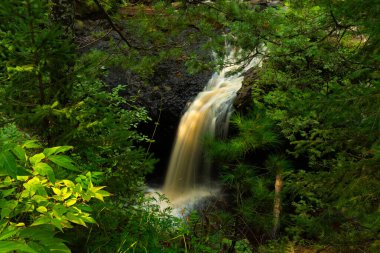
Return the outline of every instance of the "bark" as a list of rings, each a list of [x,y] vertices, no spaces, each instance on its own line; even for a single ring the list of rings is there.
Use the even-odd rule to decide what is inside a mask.
[[[273,229],[272,233],[273,237],[276,237],[278,230],[280,226],[280,221],[279,223],[281,211],[281,191],[283,186],[283,182],[281,173],[279,171],[276,175],[275,186],[274,206],[273,207]]]

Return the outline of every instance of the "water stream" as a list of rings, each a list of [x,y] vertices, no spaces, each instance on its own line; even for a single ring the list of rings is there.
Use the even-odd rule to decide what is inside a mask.
[[[231,114],[233,101],[242,85],[244,71],[258,64],[260,59],[253,59],[248,65],[243,68],[242,64],[236,63],[235,50],[231,50],[225,60],[225,66],[221,71],[214,73],[204,90],[198,94],[185,113],[182,117],[178,128],[175,143],[172,152],[168,169],[162,191],[168,198],[175,207],[192,204],[203,198],[210,196],[217,193],[217,187],[212,185],[210,167],[203,157],[203,147],[202,143],[206,135],[210,138],[217,136],[226,135],[228,128],[228,122]]]

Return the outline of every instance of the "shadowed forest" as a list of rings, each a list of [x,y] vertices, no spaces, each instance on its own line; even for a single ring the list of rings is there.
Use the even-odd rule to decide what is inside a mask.
[[[219,0],[0,0],[0,252],[54,253],[100,253],[155,252],[212,253],[337,253],[380,252],[380,0],[253,0],[249,1]],[[202,91],[213,74],[222,71],[230,65],[240,66],[235,72],[244,69],[241,89],[237,91],[232,114],[225,118],[229,131],[212,138],[206,135],[198,140],[202,149],[198,156],[208,163],[213,183],[218,185],[219,193],[190,208],[174,209],[170,194],[151,193],[162,186],[180,120],[198,93]],[[234,61],[226,61],[228,47],[236,49]],[[248,68],[250,61],[260,58],[260,63]]]

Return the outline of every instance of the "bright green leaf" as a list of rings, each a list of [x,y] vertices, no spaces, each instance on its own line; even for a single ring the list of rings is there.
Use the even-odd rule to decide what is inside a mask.
[[[34,166],[33,167],[39,174],[43,176],[47,175],[48,179],[53,183],[55,183],[55,175],[53,169],[47,163],[43,163],[42,162],[38,163]]]
[[[47,212],[47,208],[43,206],[41,206],[36,209],[36,210],[41,213],[46,213]]]
[[[60,204],[56,204],[53,208],[53,212],[56,217],[59,218],[60,218],[66,213],[68,209],[64,206]]]
[[[55,155],[60,153],[65,152],[74,148],[71,146],[56,146],[58,147],[48,148],[44,149],[43,153],[48,157],[51,155]]]
[[[75,187],[75,185],[72,181],[68,180],[62,180],[62,181],[65,185],[66,186],[71,188]]]
[[[74,171],[79,171],[74,164],[74,162],[70,157],[63,155],[51,155],[49,158],[49,160],[58,165],[64,168]]]
[[[43,159],[45,158],[45,155],[43,153],[39,153],[31,157],[29,158],[31,159],[29,159],[32,165],[34,165],[38,163]]]
[[[52,189],[55,194],[57,195],[61,195],[61,190],[58,188],[53,187]]]
[[[51,223],[56,227],[62,232],[63,232],[62,225],[60,221],[60,220],[53,218],[52,220],[51,218]]]
[[[17,176],[17,166],[15,158],[9,151],[4,151],[0,153],[0,175],[8,175],[14,178],[18,177]]]
[[[16,189],[17,188],[13,188],[9,189],[1,191],[3,199],[4,198],[10,196]]]
[[[77,199],[75,198],[71,199],[70,199],[65,202],[67,207],[74,205],[77,201]]]
[[[25,142],[22,146],[22,148],[26,148],[30,149],[35,148],[41,148],[41,145],[37,142],[39,141],[33,140],[29,140]]]
[[[6,239],[11,237],[19,232],[20,230],[14,227],[10,226],[6,227],[2,232],[1,230],[0,237],[0,241],[2,241]]]
[[[13,148],[12,151],[16,156],[18,159],[24,162],[26,161],[27,156],[25,150],[20,147],[21,146],[17,146]]]
[[[77,224],[82,225],[86,227],[87,226],[83,220],[82,219],[71,212],[68,212],[70,213],[66,213],[68,214],[66,215],[69,221]]]
[[[13,241],[0,241],[0,252],[4,253],[16,251],[21,251],[29,253],[39,253],[27,245],[21,242]]]
[[[45,224],[50,224],[50,218],[46,216],[42,216],[38,218],[31,224],[31,226],[35,226]]]

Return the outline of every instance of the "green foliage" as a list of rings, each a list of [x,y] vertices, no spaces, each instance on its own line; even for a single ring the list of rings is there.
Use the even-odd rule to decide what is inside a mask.
[[[235,160],[243,158],[248,152],[257,150],[258,149],[268,149],[279,144],[280,141],[273,129],[273,121],[268,117],[267,117],[263,111],[252,111],[251,115],[244,117],[240,115],[235,115],[232,120],[233,127],[236,127],[239,133],[238,136],[227,141],[210,141],[206,139],[206,146],[208,146],[208,155],[217,160]]]
[[[49,21],[48,6],[45,1],[35,0],[30,0],[21,2],[16,4],[12,1],[7,0],[2,2],[2,7],[0,13],[0,30],[1,40],[0,44],[1,94],[1,111],[10,118],[17,121],[20,124],[30,126],[31,122],[38,129],[48,128],[48,120],[46,115],[39,117],[31,117],[36,109],[52,104],[56,101],[62,104],[67,103],[72,90],[71,76],[64,76],[63,73],[69,72],[74,54],[74,48],[71,42],[63,37],[63,32],[60,27],[53,24]]]
[[[221,236],[233,241],[234,243],[231,249],[237,247],[237,242],[249,242],[249,248],[256,247],[271,236],[272,230],[274,191],[273,192],[274,179],[277,174],[287,175],[290,170],[290,162],[282,155],[276,155],[274,151],[269,151],[279,147],[281,143],[279,136],[275,129],[275,122],[266,115],[265,111],[256,109],[251,111],[249,115],[244,116],[240,115],[236,115],[232,121],[238,133],[226,141],[222,141],[206,142],[208,147],[207,152],[215,161],[218,167],[222,168],[221,179],[225,187],[231,195],[231,200],[232,210],[228,210],[228,218],[231,224],[223,224],[231,229],[224,232]],[[222,214],[214,214],[219,216]]]
[[[145,151],[135,147],[136,143],[149,140],[136,131],[138,124],[149,120],[147,113],[143,108],[134,106],[134,99],[126,99],[120,95],[126,86],[114,87],[111,91],[99,78],[99,72],[102,66],[98,63],[103,60],[104,54],[100,54],[95,51],[84,55],[80,58],[75,56],[73,43],[71,39],[64,35],[58,24],[53,23],[49,18],[49,7],[44,1],[30,0],[14,6],[10,1],[5,1],[0,17],[2,21],[0,28],[3,34],[0,45],[2,49],[1,62],[3,71],[0,92],[2,104],[1,108],[5,121],[15,121],[19,126],[37,134],[50,145],[65,145],[69,143],[77,147],[77,153],[81,158],[81,165],[88,170],[100,170],[108,173],[106,178],[113,182],[117,181],[114,191],[125,192],[127,188],[132,187],[152,168],[153,161]],[[64,163],[70,170],[70,163],[61,159],[57,162]],[[16,11],[20,15],[13,15]]]
[[[119,94],[125,88],[121,86],[116,87],[110,92],[106,90],[103,83],[95,80],[92,82],[86,80],[75,87],[77,98],[79,102],[61,109],[59,108],[53,110],[50,117],[60,124],[52,130],[55,142],[59,144],[70,143],[74,144],[78,149],[77,154],[81,157],[81,161],[87,170],[101,170],[107,173],[108,181],[116,182],[114,192],[124,192],[130,187],[134,187],[137,182],[141,180],[142,176],[151,171],[154,160],[151,160],[148,154],[142,149],[135,147],[136,143],[141,142],[147,142],[150,140],[136,131],[139,123],[143,122],[147,122],[149,118],[145,109],[133,105],[133,101],[128,101]]]
[[[49,252],[52,248],[59,252],[68,252],[67,246],[86,252],[215,252],[249,251],[252,246],[260,252],[288,252],[329,248],[339,252],[360,251],[377,252],[379,248],[379,172],[380,146],[379,49],[380,41],[378,0],[368,3],[362,0],[342,1],[315,0],[283,1],[285,6],[263,8],[248,1],[181,2],[159,1],[99,1],[125,38],[111,38],[108,51],[90,50],[80,56],[76,54],[73,38],[62,25],[54,10],[59,1],[28,0],[19,2],[4,0],[0,10],[0,124],[14,122],[26,132],[35,134],[52,148],[46,148],[20,133],[14,125],[0,130],[1,221],[0,226],[0,251]],[[147,111],[135,106],[135,98],[126,98],[122,95],[128,84],[110,88],[100,80],[111,66],[122,67],[146,80],[154,74],[154,66],[167,58],[184,61],[191,72],[220,65],[226,42],[243,49],[239,54],[240,60],[247,62],[255,55],[265,55],[262,66],[252,84],[253,107],[247,115],[234,116],[233,123],[236,134],[226,141],[206,142],[209,156],[215,160],[215,167],[221,168],[221,179],[230,196],[228,208],[208,213],[191,214],[184,222],[170,216],[169,210],[162,210],[142,193],[144,175],[153,169],[153,161],[139,143],[152,141],[138,133],[139,123],[148,121]],[[192,42],[204,41],[201,51],[214,51],[219,58],[210,64],[208,52],[201,56],[189,49]],[[94,1],[82,1],[76,14],[85,16],[98,9]],[[280,200],[280,228],[277,234],[272,231],[275,200]],[[103,202],[88,203],[93,197],[101,200],[109,194],[95,184],[107,185],[114,195]],[[279,190],[276,179],[284,182],[284,188]],[[85,234],[82,226],[91,227]],[[82,170],[88,173],[78,176]]]
[[[29,221],[24,223],[27,228],[40,216],[41,225],[48,224],[52,226],[51,230],[65,230],[65,234],[60,234],[73,249],[83,247],[83,251],[87,251],[90,246],[82,242],[88,240],[101,241],[111,233],[118,239],[105,246],[113,248],[121,243],[121,229],[129,221],[125,203],[134,199],[137,194],[141,194],[141,185],[145,174],[152,170],[154,161],[143,148],[136,147],[137,143],[151,141],[137,131],[138,124],[150,120],[145,109],[135,106],[133,98],[127,99],[122,96],[125,86],[109,87],[98,78],[104,74],[104,62],[111,57],[107,54],[91,51],[79,57],[74,53],[73,38],[64,33],[60,23],[50,20],[54,15],[46,1],[32,0],[16,4],[11,1],[5,1],[0,12],[0,36],[1,75],[0,94],[1,123],[14,122],[28,132],[36,133],[43,142],[59,147],[45,149],[41,152],[35,152],[42,148],[35,142],[27,141],[24,147],[14,147],[10,139],[13,135],[18,136],[18,132],[7,128],[3,131],[8,133],[1,140],[11,146],[1,154],[1,172],[13,177],[12,184],[21,188],[25,182],[15,176],[23,174],[29,175],[31,170],[36,174],[32,180],[28,177],[27,182],[38,182],[40,188],[45,189],[48,201],[42,206],[32,203],[29,211],[18,213],[16,217],[22,216]],[[92,198],[102,199],[109,194],[94,184],[106,184],[115,196],[99,203],[84,206]],[[91,210],[100,222],[92,226],[89,232],[78,226],[72,227],[71,223],[83,225],[95,221],[88,215]],[[112,222],[105,215],[108,209],[113,216],[120,218]],[[86,171],[86,175],[73,176],[81,171]],[[26,164],[18,165],[24,155]],[[105,245],[95,244],[102,252]],[[62,153],[66,151],[72,151],[71,157]],[[55,237],[52,231],[51,239],[44,243],[50,243]],[[75,245],[77,238],[84,239]],[[63,248],[68,249],[59,238]],[[66,144],[75,145],[75,150]],[[66,231],[66,227],[72,230]]]
[[[78,230],[71,234],[66,233],[66,238],[70,238],[71,243],[75,249],[79,251],[102,252],[181,252],[183,240],[187,240],[187,236],[188,230],[182,219],[172,216],[172,210],[168,207],[164,208],[163,206],[167,205],[165,198],[155,193],[148,193],[148,195],[140,191],[136,191],[134,196],[128,199],[118,202],[116,200],[92,205],[94,209],[94,216],[97,219],[98,225],[91,225],[89,234],[83,234],[83,231]]]
[[[379,131],[379,50],[378,9],[364,1],[322,1],[285,1],[286,8],[268,8],[254,12],[242,4],[213,6],[226,13],[235,22],[224,22],[230,30],[229,39],[252,55],[260,49],[259,43],[267,48],[265,59],[256,79],[251,81],[255,111],[263,119],[238,117],[233,121],[237,127],[238,134],[226,142],[207,143],[210,156],[216,159],[216,166],[225,168],[222,178],[234,195],[234,200],[251,212],[237,209],[243,218],[252,222],[251,227],[262,229],[258,234],[268,234],[268,227],[261,226],[270,224],[270,209],[273,190],[270,178],[277,172],[285,182],[282,195],[281,230],[282,238],[268,242],[259,249],[263,252],[275,252],[311,248],[321,249],[330,245],[334,250],[343,252],[377,250],[378,225],[379,167],[378,155]],[[249,198],[258,198],[250,202]],[[252,245],[258,244],[250,241]]]
[[[134,206],[127,211],[129,221],[125,227],[122,236],[122,243],[119,247],[119,252],[176,252],[180,251],[180,242],[185,239],[186,231],[183,225],[181,218],[177,218],[172,216],[170,207],[164,209],[157,204],[160,203],[164,203],[165,199],[164,197],[159,195],[156,197],[152,197],[140,196],[139,198],[135,198]]]
[[[111,196],[108,192],[103,190],[104,186],[94,186],[92,182],[92,175],[89,171],[86,175],[70,176],[71,180],[58,177],[60,170],[79,171],[73,160],[68,156],[61,154],[72,149],[72,146],[61,146],[43,149],[40,153],[41,147],[37,142],[29,140],[20,142],[23,136],[17,130],[13,124],[0,130],[0,139],[2,140],[0,148],[0,205],[1,209],[0,228],[0,248],[2,252],[12,252],[16,251],[29,252],[70,252],[63,240],[56,237],[57,229],[61,232],[78,224],[86,227],[87,224],[96,223],[90,215],[91,209],[87,203],[94,198],[103,201],[104,197]]]
[[[283,233],[296,243],[306,245],[315,244],[330,245],[338,251],[359,250],[368,250],[376,245],[378,208],[378,160],[376,149],[379,138],[379,101],[378,64],[375,60],[379,52],[372,46],[378,44],[378,34],[374,34],[373,23],[377,18],[369,18],[377,11],[362,5],[363,1],[350,2],[368,16],[355,15],[339,2],[324,1],[304,2],[288,2],[288,8],[277,11],[280,23],[273,35],[267,35],[268,58],[259,72],[259,79],[252,81],[255,106],[266,111],[266,115],[273,120],[286,148],[286,159],[292,159],[296,165],[295,172],[286,176],[284,186],[283,214],[290,221],[285,223]],[[369,53],[373,54],[368,58],[362,58]],[[366,220],[372,221],[370,226]]]

